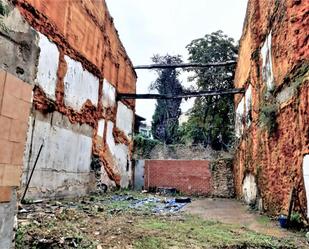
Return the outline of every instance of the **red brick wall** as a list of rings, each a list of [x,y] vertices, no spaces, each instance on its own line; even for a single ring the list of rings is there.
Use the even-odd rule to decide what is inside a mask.
[[[145,188],[148,189],[152,187],[171,187],[175,188],[183,193],[190,194],[194,194],[207,195],[211,194],[212,188],[212,182],[211,171],[209,168],[209,161],[201,160],[146,160],[145,163],[145,175],[144,173]]]
[[[31,106],[32,86],[24,82],[0,69],[0,202],[8,202],[11,198],[12,187],[18,187],[20,184],[20,179],[23,161],[23,156],[28,126],[28,118]]]

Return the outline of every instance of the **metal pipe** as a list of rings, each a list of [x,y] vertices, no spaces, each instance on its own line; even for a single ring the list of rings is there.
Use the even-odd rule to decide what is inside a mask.
[[[28,181],[22,197],[21,199],[21,203],[23,203],[25,197],[30,184],[30,182],[31,180],[35,169],[39,158],[43,147],[44,145],[44,140],[43,143],[41,145],[37,156],[33,167]]]

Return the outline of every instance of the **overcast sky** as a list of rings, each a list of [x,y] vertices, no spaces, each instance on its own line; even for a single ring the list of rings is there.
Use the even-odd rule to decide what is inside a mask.
[[[247,4],[247,0],[106,0],[108,7],[125,48],[134,65],[147,64],[151,63],[151,57],[155,54],[159,54],[164,55],[168,53],[172,55],[179,54],[183,56],[183,61],[187,60],[188,55],[185,47],[193,40],[202,37],[206,34],[222,29],[224,33],[238,41],[241,35],[242,28]],[[150,84],[154,81],[156,77],[155,73],[151,71],[137,70],[138,79],[137,84],[137,93],[148,93]],[[151,100],[138,100],[136,107],[137,114],[147,118],[147,122],[150,123],[155,109],[155,101]],[[193,104],[192,100],[188,102],[183,101],[181,110],[186,111]],[[181,79],[184,85],[188,87],[187,76],[183,75]]]

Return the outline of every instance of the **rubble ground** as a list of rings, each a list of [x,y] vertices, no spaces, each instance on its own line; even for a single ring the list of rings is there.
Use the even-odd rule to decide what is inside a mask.
[[[161,249],[168,248],[296,248],[303,248],[298,236],[292,236],[281,238],[254,231],[246,227],[235,224],[230,224],[201,218],[197,215],[193,215],[183,211],[184,205],[179,208],[169,197],[165,197],[126,191],[106,194],[98,194],[78,199],[55,201],[45,201],[41,203],[29,203],[20,207],[18,218],[18,229],[16,235],[16,249],[81,248],[92,248],[96,249],[109,248]]]

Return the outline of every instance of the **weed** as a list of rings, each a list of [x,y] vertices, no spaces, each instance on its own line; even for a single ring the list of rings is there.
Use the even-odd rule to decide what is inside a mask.
[[[259,121],[261,125],[261,126],[266,128],[268,132],[268,134],[273,134],[276,130],[278,125],[276,120],[278,107],[277,108],[277,104],[273,103],[267,103],[261,107]]]

